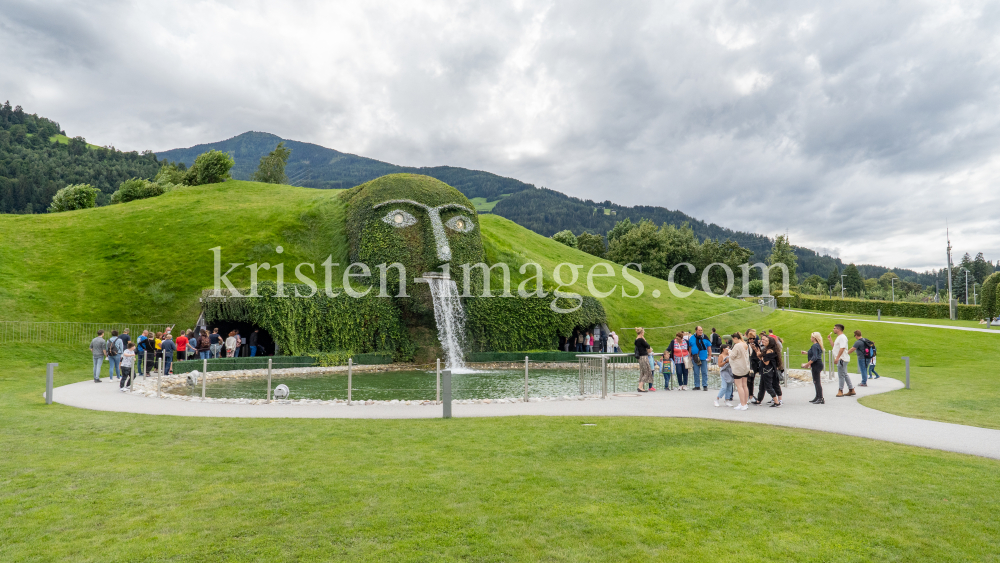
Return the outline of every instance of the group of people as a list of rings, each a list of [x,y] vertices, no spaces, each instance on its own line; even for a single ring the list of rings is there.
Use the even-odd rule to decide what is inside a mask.
[[[569,352],[574,351],[580,353],[621,353],[621,349],[619,346],[619,338],[615,331],[610,331],[602,332],[599,327],[592,330],[578,329],[574,329],[573,333],[567,338],[560,340],[560,349]]]
[[[693,333],[679,331],[661,354],[654,353],[646,338],[644,328],[636,328],[635,355],[638,360],[640,373],[637,391],[641,393],[656,391],[653,373],[659,369],[663,377],[665,390],[670,390],[671,378],[675,376],[678,390],[688,390],[689,372],[693,374],[694,390],[708,391],[708,365],[717,365],[720,371],[721,387],[713,403],[718,407],[723,403],[737,410],[747,410],[750,405],[763,405],[765,394],[770,396],[768,403],[773,409],[784,404],[781,386],[781,375],[786,369],[783,357],[783,339],[770,330],[759,333],[753,328],[743,333],[735,332],[723,340],[714,327],[709,337],[699,325]],[[843,324],[836,324],[827,338],[832,348],[839,379],[838,397],[853,396],[857,394],[847,371],[852,352],[856,355],[862,386],[867,386],[867,379],[880,377],[875,370],[876,352],[875,344],[862,336],[861,330],[854,331],[855,343],[849,347]],[[816,394],[810,403],[825,404],[821,382],[825,349],[821,334],[814,331],[811,335],[812,347],[800,352],[808,357],[802,368],[810,369]],[[753,395],[755,381],[759,382],[757,394]],[[733,405],[734,395],[738,397],[739,404]]]
[[[210,334],[207,329],[182,331],[175,339],[172,334],[172,327],[168,327],[162,332],[144,330],[133,342],[127,328],[122,331],[112,330],[109,338],[105,339],[105,330],[99,330],[89,346],[93,359],[93,377],[95,382],[100,383],[104,359],[109,361],[109,381],[118,378],[122,391],[129,385],[134,374],[148,376],[162,360],[164,374],[170,374],[173,362],[199,358],[204,360],[225,357],[239,357],[241,348],[245,345],[251,357],[263,351],[258,344],[258,329],[254,330],[246,340],[241,337],[238,330],[233,330],[224,339],[216,327]]]

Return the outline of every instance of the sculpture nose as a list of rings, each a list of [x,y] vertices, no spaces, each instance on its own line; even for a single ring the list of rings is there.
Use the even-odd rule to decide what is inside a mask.
[[[452,256],[446,232],[443,224],[440,218],[440,211],[433,208],[429,210],[429,217],[431,221],[432,230],[435,240],[437,258],[444,261],[450,261]]]

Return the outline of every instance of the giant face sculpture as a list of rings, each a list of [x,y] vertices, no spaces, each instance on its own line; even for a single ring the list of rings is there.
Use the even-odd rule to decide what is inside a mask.
[[[439,270],[443,264],[449,263],[454,267],[466,263],[473,264],[484,261],[477,216],[472,204],[461,192],[436,179],[416,174],[395,174],[382,177],[352,189],[347,194],[348,212],[347,225],[352,261],[361,261],[372,267],[378,264],[399,262],[405,266],[409,280],[424,273]]]

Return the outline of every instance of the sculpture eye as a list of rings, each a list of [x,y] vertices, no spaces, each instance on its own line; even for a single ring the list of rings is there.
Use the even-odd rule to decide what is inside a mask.
[[[469,232],[475,227],[474,223],[468,218],[461,215],[450,218],[445,224],[449,228],[458,232]]]
[[[417,222],[416,218],[405,210],[397,209],[390,212],[381,219],[386,223],[394,227],[401,228],[413,225]]]

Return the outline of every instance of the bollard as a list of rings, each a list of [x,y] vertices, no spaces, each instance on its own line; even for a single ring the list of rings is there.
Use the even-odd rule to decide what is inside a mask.
[[[443,418],[448,419],[452,417],[452,401],[451,370],[446,370],[442,372],[442,378]]]
[[[612,365],[612,388],[613,392],[617,393],[616,385],[616,381],[617,363],[613,362]]]
[[[347,397],[348,405],[352,405],[352,387],[353,365],[353,358],[349,358],[348,365],[348,382]]]
[[[438,358],[436,362],[436,402],[441,403],[441,377],[440,358]]]
[[[578,357],[579,367],[579,384],[580,396],[584,395],[584,380],[583,365],[583,361],[580,361]]]
[[[159,369],[157,373],[157,398],[161,398],[162,378],[164,366],[164,359],[162,356],[160,359]]]
[[[201,395],[202,399],[206,399],[206,394],[207,372],[208,374],[207,365],[207,359],[203,359],[203,363],[202,386],[202,391]]]
[[[881,309],[878,309],[877,312],[877,320],[881,321]]]
[[[50,405],[53,401],[54,368],[58,366],[58,363],[48,363],[46,373],[46,404]]]
[[[910,389],[910,357],[901,357],[905,362],[906,375],[905,388]]]
[[[144,380],[144,382],[146,377],[147,357],[147,353],[145,350],[143,353],[143,357],[142,368]]]
[[[525,383],[524,402],[529,402],[529,357],[525,355],[525,366],[524,370],[525,374]]]
[[[271,400],[272,378],[272,364],[273,358],[268,358],[267,379],[267,401],[270,402]]]
[[[602,399],[607,399],[607,359],[606,355],[601,357],[602,365]]]

